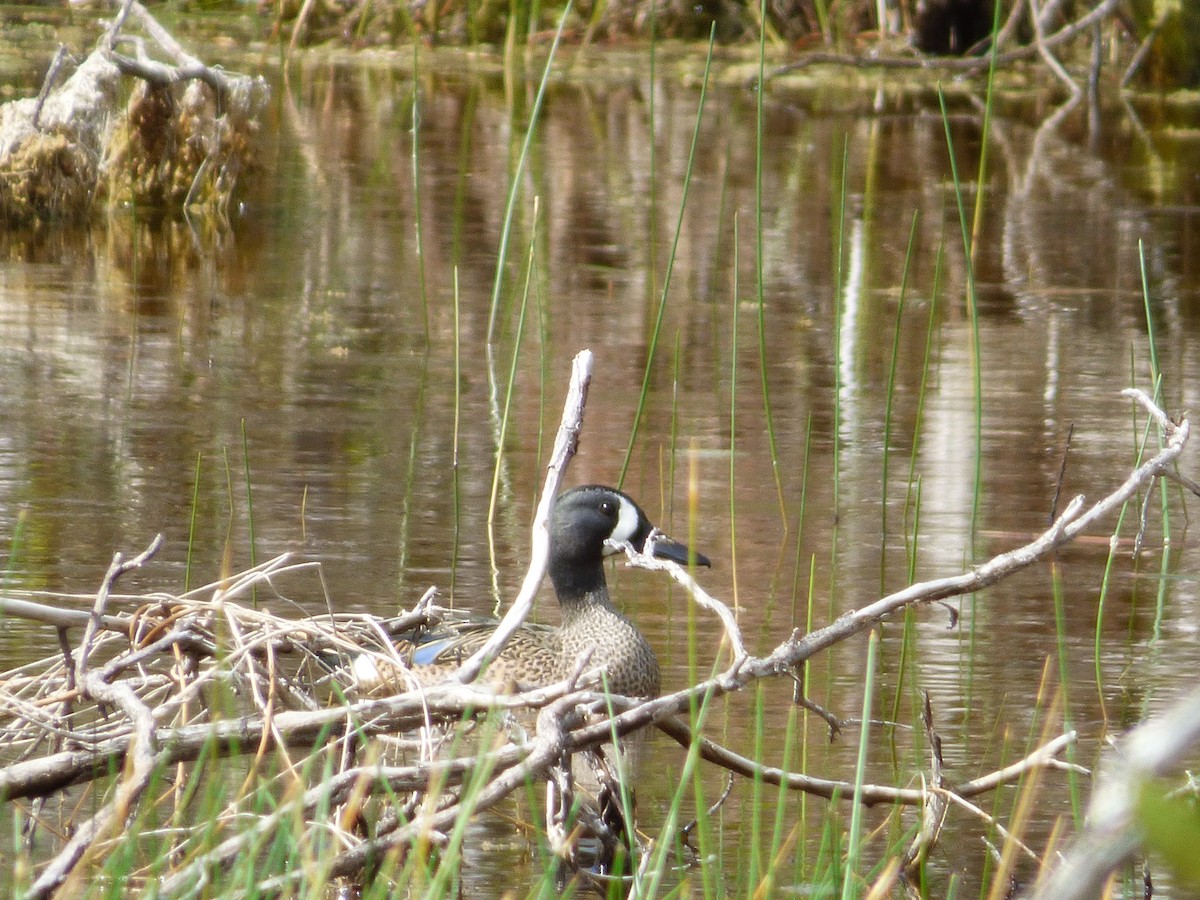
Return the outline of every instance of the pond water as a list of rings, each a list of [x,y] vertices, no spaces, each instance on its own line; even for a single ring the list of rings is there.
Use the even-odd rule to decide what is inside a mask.
[[[976,186],[983,116],[964,86],[952,86],[949,121],[968,212],[983,194],[975,258],[981,397],[978,433],[967,268],[943,121],[933,102],[878,81],[870,90],[773,84],[764,97],[761,224],[756,211],[756,102],[739,59],[720,67],[699,120],[698,50],[674,50],[650,79],[644,56],[592,54],[585,75],[553,81],[523,170],[497,304],[492,299],[506,205],[541,69],[533,61],[515,77],[464,55],[427,59],[367,55],[351,62],[313,55],[271,72],[274,97],[261,126],[261,168],[227,232],[120,216],[92,229],[0,232],[0,529],[9,589],[94,592],[114,552],[136,553],[161,531],[165,548],[122,589],[183,591],[287,550],[320,560],[334,606],[390,614],[436,584],[447,603],[487,611],[514,594],[524,571],[530,520],[574,354],[591,347],[597,367],[571,483],[619,480],[647,371],[647,393],[624,484],[658,522],[715,560],[704,587],[734,605],[751,650],[764,653],[810,619],[818,625],[914,580],[957,574],[1045,528],[1057,490],[1097,497],[1125,478],[1143,431],[1119,389],[1153,386],[1142,282],[1144,269],[1168,411],[1200,409],[1199,143],[1169,123],[1173,110],[1106,108],[1092,133],[1078,113],[1050,123],[1050,105],[1009,103],[993,121],[984,184]],[[1097,615],[1109,532],[1098,532],[1061,555],[1061,641],[1048,563],[962,602],[957,626],[937,606],[916,610],[902,669],[903,621],[885,624],[875,713],[916,725],[919,691],[930,691],[951,783],[991,771],[1068,726],[1081,731],[1074,761],[1094,766],[1104,739],[1165,704],[1190,682],[1200,645],[1194,543],[1176,507],[1166,561],[1156,513],[1147,550],[1131,560],[1132,511],[1098,628]],[[720,625],[648,573],[614,571],[615,592],[659,652],[668,691],[688,683],[690,643],[707,670]],[[861,715],[866,641],[862,637],[814,660],[808,694],[844,719]],[[521,840],[498,827],[472,851],[471,896],[497,895],[526,861]],[[977,886],[986,860],[981,823],[955,812],[934,869]],[[920,783],[923,739],[881,729],[868,778],[888,784]],[[809,716],[804,766],[814,776],[852,778],[858,730],[829,743],[821,721]],[[644,749],[638,801],[651,829],[682,757],[658,736]],[[1037,849],[1072,806],[1068,776],[1047,772],[1026,840]],[[757,835],[751,786],[740,783],[719,815],[733,866]],[[55,652],[54,635],[11,619],[0,626],[0,659],[7,665]],[[713,739],[750,750],[755,697],[729,697],[709,724]],[[768,684],[764,759],[780,761],[791,684]],[[828,804],[788,798],[811,866]],[[290,600],[317,611],[327,602],[317,581],[285,586]],[[782,880],[803,892],[805,853]],[[768,836],[775,815],[773,796],[756,811]],[[1062,671],[1068,688],[1058,713],[1048,709]],[[1016,791],[1000,792],[994,809],[1007,818]],[[554,621],[553,601],[544,595],[537,616]],[[688,522],[689,479],[699,515]],[[763,258],[760,303],[755,241]]]

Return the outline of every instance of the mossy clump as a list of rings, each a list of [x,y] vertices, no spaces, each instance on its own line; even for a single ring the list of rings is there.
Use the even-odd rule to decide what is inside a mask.
[[[18,224],[47,219],[58,220],[83,217],[93,203],[96,181],[96,164],[77,142],[63,133],[38,133],[26,140],[7,158],[5,167],[0,172],[0,219],[10,224]]]
[[[187,54],[154,22],[151,30],[177,60],[177,65],[121,55],[104,39],[60,86],[47,85],[39,97],[18,99],[0,106],[0,222],[20,225],[38,222],[81,222],[94,211],[113,206],[136,206],[160,215],[175,215],[187,210],[224,221],[240,178],[252,160],[258,115],[268,98],[265,81],[210,68]]]
[[[134,87],[123,116],[114,131],[105,165],[105,193],[109,202],[163,211],[197,209],[223,213],[228,207],[241,174],[252,164],[258,102],[225,102],[223,112],[213,91],[201,82],[192,82],[183,88],[140,82]]]

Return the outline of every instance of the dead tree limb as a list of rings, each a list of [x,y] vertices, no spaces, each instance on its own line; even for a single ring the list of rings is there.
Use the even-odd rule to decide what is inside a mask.
[[[558,493],[567,464],[576,452],[593,369],[593,353],[585,349],[574,358],[569,389],[532,528],[531,560],[517,597],[487,642],[462,665],[456,677],[461,681],[469,682],[475,679],[483,668],[498,655],[506,643],[529,615],[547,568],[549,555],[549,520],[554,500]]]
[[[95,620],[104,614],[109,592],[119,577],[142,564],[156,552],[163,542],[159,534],[146,550],[126,562],[117,554],[102,583],[93,613],[94,619],[88,623],[80,649],[75,674],[83,694],[92,699],[120,709],[130,722],[132,737],[127,758],[128,771],[109,802],[76,828],[70,840],[46,867],[26,895],[37,900],[47,897],[58,890],[97,841],[114,829],[120,827],[135,810],[138,802],[160,763],[153,714],[129,684],[111,682],[105,671],[93,672],[88,667],[88,656],[97,625]]]

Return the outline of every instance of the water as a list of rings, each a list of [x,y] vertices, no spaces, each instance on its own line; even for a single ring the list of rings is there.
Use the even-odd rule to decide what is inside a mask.
[[[262,169],[228,233],[117,218],[103,228],[0,235],[0,532],[12,587],[85,594],[95,589],[114,552],[135,553],[162,531],[167,545],[124,589],[182,591],[288,549],[322,561],[334,605],[386,614],[411,604],[432,583],[454,604],[484,610],[513,595],[524,571],[529,523],[574,353],[592,347],[597,367],[572,483],[617,481],[623,465],[671,254],[675,263],[626,486],[667,529],[687,537],[686,483],[695,478],[699,512],[693,543],[716,562],[704,586],[734,605],[751,650],[765,653],[806,621],[811,571],[815,625],[899,588],[916,579],[954,574],[1030,538],[1047,524],[1070,434],[1062,494],[1098,497],[1126,476],[1140,433],[1120,388],[1151,385],[1138,249],[1142,243],[1167,405],[1172,414],[1197,407],[1196,149],[1165,130],[1143,133],[1116,107],[1091,141],[1074,117],[1053,128],[1015,105],[995,120],[976,259],[983,417],[977,445],[966,265],[942,119],[934,108],[880,85],[875,96],[774,87],[766,94],[762,218],[762,339],[755,273],[755,100],[730,63],[705,106],[681,217],[699,85],[668,57],[653,84],[637,59],[593,57],[597,77],[554,82],[523,176],[491,347],[487,343],[501,222],[536,84],[469,72],[460,55],[420,62],[405,54],[344,63],[313,56],[274,76],[274,99],[262,123]],[[1060,666],[1051,570],[1046,563],[964,602],[957,627],[940,607],[918,609],[897,714],[916,724],[917,689],[930,691],[952,783],[1017,759],[1029,744],[1073,726],[1082,734],[1075,761],[1093,766],[1104,737],[1165,705],[1195,668],[1197,604],[1190,537],[1177,509],[1163,582],[1157,501],[1151,503],[1151,544],[1137,565],[1120,556],[1100,628],[1101,686],[1093,652],[1107,532],[1061,554],[1067,709],[1047,722],[1042,670],[1057,685]],[[616,571],[616,591],[660,653],[668,691],[689,681],[687,601],[646,573]],[[843,719],[861,713],[864,637],[815,659],[808,693]],[[672,785],[652,773],[679,770],[680,750],[659,737],[646,747],[638,800],[651,831]],[[868,777],[885,784],[916,784],[924,739],[899,729],[894,754],[881,738]],[[979,879],[981,825],[963,816],[935,855],[936,871]],[[851,779],[857,729],[830,744],[818,720],[808,725],[807,772]],[[962,178],[977,172],[981,116],[965,96],[951,97],[951,129]],[[1027,839],[1036,849],[1071,806],[1067,776],[1047,772]],[[720,814],[732,867],[754,840],[751,788],[740,784]],[[739,695],[719,706],[709,736],[749,753],[755,698]],[[0,630],[0,657],[8,665],[56,652],[53,634],[10,620]],[[511,837],[499,832],[474,848],[473,889],[481,894],[514,864]],[[885,624],[876,714],[890,716],[900,677],[902,622]],[[779,761],[791,684],[767,684],[766,760]],[[711,665],[721,629],[702,612],[695,623],[701,671]],[[289,600],[316,611],[326,602],[316,581],[286,586]],[[761,374],[766,374],[779,466],[772,466]],[[826,804],[808,803],[809,840],[815,840]],[[898,349],[890,421],[885,417],[894,343]],[[413,99],[419,107],[416,186],[413,174]],[[706,772],[710,798],[721,792],[722,775]],[[774,808],[759,811],[769,837]]]

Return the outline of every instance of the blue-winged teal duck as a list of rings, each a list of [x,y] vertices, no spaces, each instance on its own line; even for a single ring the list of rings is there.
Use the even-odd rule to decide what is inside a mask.
[[[604,557],[619,552],[621,543],[627,542],[640,552],[654,528],[643,511],[627,494],[601,485],[588,485],[568,490],[557,497],[549,524],[549,573],[561,608],[562,624],[556,627],[526,623],[514,634],[498,657],[491,663],[484,677],[488,683],[534,685],[554,683],[572,675],[584,654],[590,652],[587,668],[603,668],[609,691],[630,696],[656,696],[660,687],[660,670],[655,654],[637,627],[614,607],[609,595],[604,572]],[[433,683],[444,678],[480,647],[497,625],[495,620],[471,619],[433,630],[400,647],[410,663],[412,673],[423,683]],[[654,543],[654,555],[682,563],[708,566],[710,560],[661,535]]]

